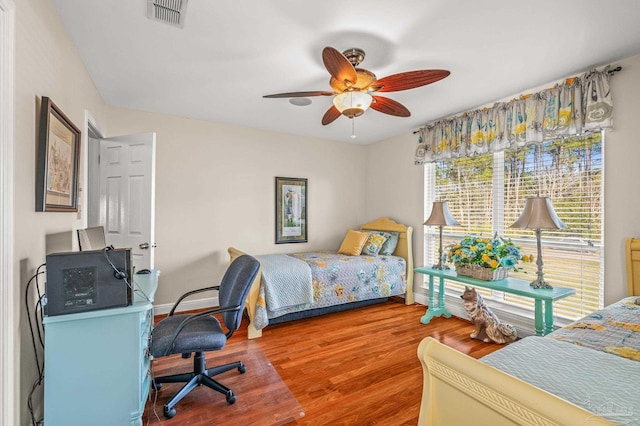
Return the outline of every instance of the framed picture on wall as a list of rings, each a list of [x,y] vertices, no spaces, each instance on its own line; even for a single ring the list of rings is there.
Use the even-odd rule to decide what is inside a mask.
[[[276,244],[307,242],[307,179],[299,178],[275,177],[275,201],[276,207],[275,211],[276,223]]]
[[[80,139],[81,132],[48,97],[42,97],[39,130],[37,144],[36,211],[76,212],[78,208],[78,186]]]

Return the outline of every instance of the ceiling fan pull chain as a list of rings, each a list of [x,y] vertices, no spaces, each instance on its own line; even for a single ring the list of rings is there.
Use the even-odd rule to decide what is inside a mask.
[[[355,129],[355,117],[353,117],[352,119],[351,117],[352,123],[352,131],[351,138],[354,139],[356,138]]]

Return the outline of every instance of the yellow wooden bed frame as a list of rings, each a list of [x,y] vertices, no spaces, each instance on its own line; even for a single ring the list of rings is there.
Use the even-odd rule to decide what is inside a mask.
[[[361,225],[360,229],[393,232],[398,232],[399,236],[398,243],[393,255],[404,258],[407,266],[405,304],[409,305],[414,303],[413,282],[413,262],[412,239],[413,227],[400,224],[388,218],[381,218],[372,222]],[[248,339],[258,338],[262,336],[262,330],[256,329],[254,323],[261,279],[261,270],[259,270],[249,292],[245,306],[250,320],[248,328]],[[231,262],[237,257],[246,253],[234,247],[229,247],[228,250]]]
[[[640,238],[627,238],[625,249],[626,259],[627,280],[628,290],[628,296],[640,296]]]
[[[468,425],[479,426],[524,425],[592,425],[615,424],[586,410],[457,351],[430,337],[423,339],[418,348],[418,356],[423,368],[423,391],[418,425]],[[626,262],[629,296],[640,295],[640,239],[629,238],[626,242]]]

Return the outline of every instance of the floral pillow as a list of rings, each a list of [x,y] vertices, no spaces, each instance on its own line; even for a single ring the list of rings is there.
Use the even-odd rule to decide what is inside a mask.
[[[389,236],[383,245],[379,253],[381,255],[389,255],[387,256],[393,255],[398,243],[399,236],[399,232],[389,232],[388,234]]]
[[[363,247],[361,254],[366,255],[377,256],[381,249],[383,245],[390,235],[388,233],[376,231],[371,231],[369,236]]]

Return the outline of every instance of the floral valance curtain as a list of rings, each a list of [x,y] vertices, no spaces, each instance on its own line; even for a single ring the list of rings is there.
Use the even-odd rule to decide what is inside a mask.
[[[612,127],[613,104],[609,84],[609,67],[599,71],[595,70],[578,77],[570,78],[560,85],[504,103],[499,103],[491,107],[467,112],[461,115],[431,123],[419,129],[418,145],[415,156],[415,164],[421,164],[448,159],[518,148],[530,144],[541,143],[548,140],[583,134]]]

